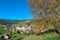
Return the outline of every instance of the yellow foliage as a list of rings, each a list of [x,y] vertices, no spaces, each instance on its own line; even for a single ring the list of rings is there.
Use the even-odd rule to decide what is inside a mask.
[[[57,11],[60,7],[59,4],[60,6],[60,0],[29,0],[29,3],[32,10],[33,8],[32,14],[34,14],[34,19],[33,20],[35,21],[32,22],[35,26],[39,28],[40,26],[40,29],[44,29],[46,26],[44,25],[50,24],[51,26],[51,24],[54,25],[59,24],[58,23],[59,20],[60,22],[60,16],[59,18],[60,14],[58,11]],[[59,25],[57,25],[57,26],[58,26]],[[57,9],[57,10],[56,10],[56,9]]]

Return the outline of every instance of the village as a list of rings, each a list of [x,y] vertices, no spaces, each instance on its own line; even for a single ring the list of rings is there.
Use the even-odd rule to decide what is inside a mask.
[[[54,29],[46,30],[47,29],[41,30],[41,31],[35,28],[30,25],[20,26],[22,25],[14,27],[8,29],[8,28],[5,27],[2,29],[7,30],[4,32],[3,30],[4,33],[2,35],[2,32],[0,31],[1,32],[0,35],[0,39],[3,40],[12,40],[13,37],[16,37],[16,34],[21,35],[24,36],[22,35],[28,36],[33,35],[37,35],[46,34],[52,32],[57,32],[55,33],[59,34],[59,31]],[[20,40],[23,38],[17,38]],[[5,32],[7,31],[9,30],[9,34],[8,32]],[[0,29],[1,30],[1,27]],[[20,37],[21,37],[22,36],[20,36]]]
[[[32,27],[28,25],[22,26],[21,25],[10,29],[12,31],[19,31],[21,33],[25,32],[28,33],[32,30],[34,29]]]

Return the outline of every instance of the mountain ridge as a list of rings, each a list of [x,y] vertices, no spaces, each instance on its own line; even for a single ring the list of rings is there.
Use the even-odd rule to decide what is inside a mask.
[[[10,24],[8,25],[14,24],[25,21],[31,20],[32,19],[24,20],[16,20],[4,19],[0,19],[0,24],[6,25]]]

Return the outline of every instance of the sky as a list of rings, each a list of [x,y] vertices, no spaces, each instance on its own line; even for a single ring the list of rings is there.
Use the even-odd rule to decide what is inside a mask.
[[[30,7],[29,9],[28,1],[26,0],[0,0],[0,18],[5,19],[18,20],[31,19],[32,19],[31,12]]]

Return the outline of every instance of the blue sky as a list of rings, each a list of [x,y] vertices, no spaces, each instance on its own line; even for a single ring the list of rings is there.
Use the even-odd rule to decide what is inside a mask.
[[[29,8],[28,1],[26,0],[0,0],[0,18],[6,19],[17,20],[18,20],[31,19],[32,18],[30,9]]]

